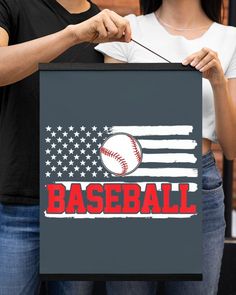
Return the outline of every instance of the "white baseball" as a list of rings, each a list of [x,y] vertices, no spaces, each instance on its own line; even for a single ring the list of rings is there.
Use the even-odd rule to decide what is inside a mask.
[[[100,149],[100,153],[102,162],[105,168],[110,172],[118,176],[124,176],[136,170],[142,161],[142,152],[141,147],[138,141],[132,136],[128,134],[123,133],[119,133],[111,136],[105,141]]]

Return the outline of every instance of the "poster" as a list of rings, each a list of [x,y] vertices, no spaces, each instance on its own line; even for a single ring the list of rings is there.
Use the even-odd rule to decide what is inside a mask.
[[[202,126],[202,82],[201,74],[189,67],[184,67],[179,64],[134,64],[112,65],[50,64],[40,66],[40,274],[46,278],[79,279],[186,279],[197,280],[201,279],[201,150]]]

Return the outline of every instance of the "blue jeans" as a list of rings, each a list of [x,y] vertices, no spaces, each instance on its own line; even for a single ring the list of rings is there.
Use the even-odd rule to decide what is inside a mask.
[[[225,228],[224,211],[224,194],[222,186],[222,178],[216,166],[215,159],[213,154],[210,150],[207,154],[202,156],[202,197],[203,215],[202,234],[203,241],[202,245],[203,249],[203,281],[199,282],[185,281],[179,281],[173,282],[171,281],[165,282],[165,287],[166,295],[216,295],[217,293],[224,243]],[[107,282],[107,287],[108,295],[155,295],[158,285],[154,282],[131,282],[124,281],[120,282]]]
[[[0,204],[0,295],[32,295],[39,294],[40,285],[39,272],[39,206],[6,205]],[[93,286],[92,282],[67,282],[60,281],[56,282],[48,282],[48,293],[58,295],[91,295]]]

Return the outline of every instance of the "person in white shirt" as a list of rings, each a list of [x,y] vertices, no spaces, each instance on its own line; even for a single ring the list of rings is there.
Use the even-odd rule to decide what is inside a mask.
[[[213,141],[219,143],[227,159],[232,159],[236,157],[236,28],[222,25],[221,22],[222,0],[216,0],[206,1],[202,0],[141,0],[142,16],[129,15],[125,17],[130,21],[132,32],[132,38],[172,62],[179,62],[185,65],[192,65],[203,74],[203,103],[202,140],[202,190],[203,212],[203,281],[199,282],[165,282],[166,295],[213,295],[217,294],[224,240],[225,223],[224,216],[224,195],[221,176],[215,163],[215,159],[211,147]],[[159,57],[134,42],[126,43],[114,42],[97,45],[96,49],[104,54],[106,63],[161,63],[165,61]],[[144,295],[156,294],[157,283],[145,282],[127,282],[107,282],[107,289],[109,294]]]

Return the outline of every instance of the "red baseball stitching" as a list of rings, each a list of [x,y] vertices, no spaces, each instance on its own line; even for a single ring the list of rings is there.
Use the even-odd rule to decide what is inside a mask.
[[[137,147],[137,143],[131,135],[128,135],[131,141],[133,152],[134,150],[134,154],[139,164],[142,160],[142,156],[140,152]]]
[[[124,158],[119,154],[110,150],[106,149],[105,147],[101,147],[100,150],[101,153],[116,160],[121,166],[122,170],[122,173],[115,173],[118,175],[123,176],[127,173],[128,169],[128,165]]]

